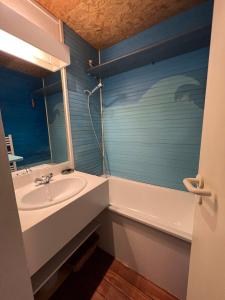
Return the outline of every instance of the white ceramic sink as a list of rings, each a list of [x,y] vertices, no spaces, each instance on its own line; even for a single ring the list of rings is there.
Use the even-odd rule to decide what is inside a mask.
[[[18,208],[21,210],[31,210],[43,208],[51,206],[57,204],[66,200],[72,197],[80,192],[85,188],[86,184],[86,179],[79,177],[75,177],[73,178],[65,178],[56,180],[54,179],[47,184],[36,186],[32,183],[22,188],[16,190],[16,196]]]

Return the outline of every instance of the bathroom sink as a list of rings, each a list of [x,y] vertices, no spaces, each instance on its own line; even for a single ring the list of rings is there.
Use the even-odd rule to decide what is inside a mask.
[[[33,183],[20,189],[16,190],[16,197],[19,210],[31,210],[43,208],[51,206],[57,204],[66,200],[72,197],[80,192],[85,188],[86,184],[85,178],[77,177],[69,178],[54,180],[47,184],[36,186]]]

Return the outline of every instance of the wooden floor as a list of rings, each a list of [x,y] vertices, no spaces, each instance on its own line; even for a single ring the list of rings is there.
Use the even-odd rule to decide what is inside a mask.
[[[97,249],[92,257],[88,260],[80,271],[69,276],[63,284],[55,293],[51,298],[51,300],[101,300],[105,299],[112,300],[130,300],[128,299],[137,300],[172,300],[177,299],[172,296],[132,270],[122,264],[100,249]]]

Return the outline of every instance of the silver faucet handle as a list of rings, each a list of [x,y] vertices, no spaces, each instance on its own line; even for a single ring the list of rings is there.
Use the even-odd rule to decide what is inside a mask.
[[[53,177],[53,173],[49,173],[48,175],[42,176],[42,179],[43,183],[49,183],[50,182],[52,177]]]
[[[42,177],[50,180],[53,176],[53,173],[49,173],[48,175],[44,176],[42,176]]]
[[[48,184],[51,180],[52,176],[53,178],[53,173],[49,173],[48,175],[43,176],[40,178],[35,178],[34,182],[36,185],[36,186],[44,184]]]

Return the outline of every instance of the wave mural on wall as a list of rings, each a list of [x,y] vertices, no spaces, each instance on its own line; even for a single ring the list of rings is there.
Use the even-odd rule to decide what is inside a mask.
[[[201,134],[207,69],[208,49],[203,49],[153,65],[150,65],[111,77],[105,81],[104,94],[104,132],[105,142],[111,175],[118,176],[177,189],[184,190],[182,182],[183,178],[197,175]]]

